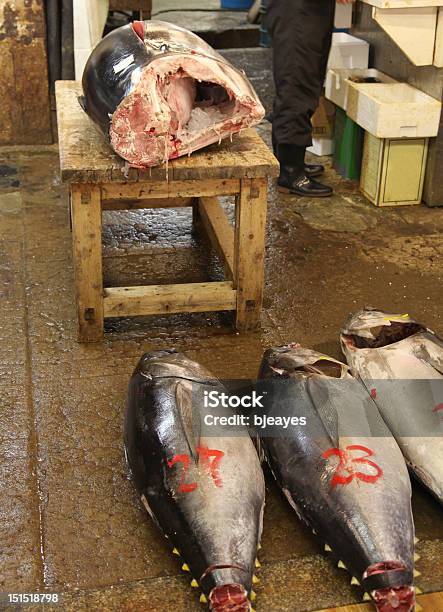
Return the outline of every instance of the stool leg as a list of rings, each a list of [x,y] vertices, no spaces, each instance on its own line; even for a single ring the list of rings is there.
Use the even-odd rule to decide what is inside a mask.
[[[140,19],[143,20],[149,20],[151,19],[152,7],[152,0],[147,1],[147,6],[144,10],[140,10]]]
[[[71,202],[73,253],[75,278],[78,329],[78,342],[93,342],[102,340],[104,325],[103,302],[102,252],[101,229],[101,190],[99,186],[72,184],[71,189]]]
[[[247,331],[256,329],[259,325],[263,294],[264,273],[265,236],[267,205],[267,179],[242,179],[241,184],[241,190],[236,202],[235,248],[234,263],[235,281],[237,294],[236,328],[240,331]]]
[[[198,225],[201,219],[199,209],[199,198],[194,198],[193,202],[192,203],[192,221],[193,225]]]

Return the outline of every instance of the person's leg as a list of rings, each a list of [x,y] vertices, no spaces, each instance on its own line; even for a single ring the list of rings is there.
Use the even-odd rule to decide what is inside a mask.
[[[335,0],[270,0],[266,19],[266,23],[273,42],[274,62],[274,76],[276,87],[276,95],[273,114],[273,141],[276,154],[282,166],[282,171],[279,183],[288,188],[288,182],[298,177],[302,182],[301,188],[294,190],[302,195],[330,195],[331,190],[306,177],[306,170],[311,174],[310,169],[318,174],[319,166],[311,169],[304,166],[304,155],[306,147],[312,144],[312,131],[311,118],[317,107],[324,81],[332,34],[335,6]],[[292,168],[288,175],[283,168]]]

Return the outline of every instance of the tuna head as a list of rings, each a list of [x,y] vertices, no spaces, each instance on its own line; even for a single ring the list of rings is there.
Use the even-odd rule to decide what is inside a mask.
[[[407,470],[398,446],[386,427],[370,395],[360,380],[353,378],[347,365],[315,351],[294,344],[270,349],[264,354],[259,375],[268,391],[266,413],[274,418],[280,415],[306,417],[306,426],[289,429],[279,435],[266,435],[260,429],[261,443],[272,472],[286,497],[300,518],[326,542],[325,549],[333,554],[341,567],[348,569],[353,577],[352,584],[360,584],[371,597],[379,612],[410,612],[414,606],[415,597],[413,585],[414,530],[411,506],[411,487]]]
[[[125,451],[134,482],[145,508],[167,538],[174,552],[182,558],[182,569],[191,573],[192,579],[191,585],[202,589],[201,602],[207,602],[213,612],[247,612],[251,609],[253,575],[261,533],[265,491],[263,474],[257,453],[247,431],[235,437],[207,435],[202,425],[202,391],[221,384],[202,366],[177,352],[165,350],[146,354],[141,359],[130,381],[125,422]]]
[[[264,109],[245,74],[234,67],[196,35],[172,24],[145,20],[112,31],[97,45],[87,63],[83,77],[83,87],[85,95],[85,109],[105,133],[109,133],[111,144],[115,151],[132,165],[140,167],[153,166],[196,150],[227,137],[259,122],[264,117]]]

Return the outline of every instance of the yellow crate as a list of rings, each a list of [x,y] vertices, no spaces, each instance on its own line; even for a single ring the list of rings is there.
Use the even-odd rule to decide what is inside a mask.
[[[364,145],[360,188],[363,194],[376,206],[387,206],[412,205],[421,203],[426,165],[428,146],[428,138],[395,139],[380,139],[366,132]]]

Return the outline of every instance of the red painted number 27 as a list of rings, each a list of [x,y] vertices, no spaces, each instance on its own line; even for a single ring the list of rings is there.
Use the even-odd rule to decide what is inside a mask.
[[[374,483],[382,476],[383,472],[381,468],[373,461],[368,458],[375,454],[371,449],[360,445],[349,445],[345,449],[333,448],[329,449],[322,454],[323,458],[327,459],[333,456],[338,456],[340,460],[338,464],[331,482],[331,487],[335,487],[338,485],[347,485],[355,478],[367,483]],[[369,466],[365,471],[361,471],[363,465]]]
[[[219,472],[219,465],[224,453],[218,450],[205,447],[197,447],[196,449],[201,463],[213,480],[215,486],[222,487],[222,483]],[[191,461],[190,456],[186,454],[176,455],[167,462],[170,468],[179,463],[183,465],[183,466],[178,493],[185,493],[194,491],[198,486],[197,482],[186,483],[185,480]]]

